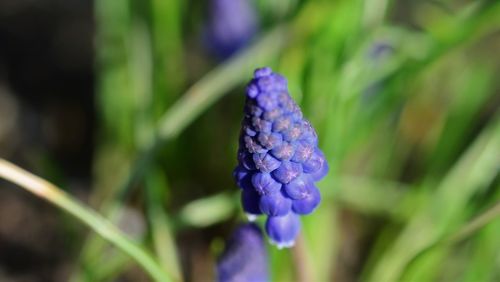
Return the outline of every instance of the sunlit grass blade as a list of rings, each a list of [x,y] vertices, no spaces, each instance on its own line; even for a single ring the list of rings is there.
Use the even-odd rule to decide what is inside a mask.
[[[45,180],[28,172],[17,166],[5,160],[0,159],[0,177],[5,179],[18,185],[34,195],[47,201],[73,216],[81,222],[89,227],[103,238],[116,247],[127,254],[134,260],[154,279],[158,281],[170,281],[170,277],[150,254],[139,245],[130,239],[111,223],[96,212],[73,198],[57,187]]]
[[[182,281],[182,279],[176,246],[170,222],[171,222],[164,208],[164,203],[169,201],[167,196],[168,186],[166,178],[163,171],[156,167],[149,171],[146,178],[145,193],[149,225],[153,244],[155,252],[164,268],[171,274],[174,281]]]
[[[430,245],[463,219],[463,214],[459,211],[465,208],[468,200],[494,178],[500,165],[498,157],[500,145],[500,120],[496,119],[482,133],[451,170],[439,185],[431,200],[413,218],[388,250],[378,258],[374,271],[370,277],[370,281],[397,281],[404,272],[407,265],[413,258]]]
[[[499,277],[500,273],[500,269],[498,267],[498,258],[500,255],[500,240],[498,240],[498,236],[500,233],[500,218],[498,217],[492,221],[471,238],[471,241],[473,248],[470,253],[464,266],[463,272],[464,282],[485,281],[494,281],[495,277]],[[500,187],[498,187],[494,201],[500,201]]]

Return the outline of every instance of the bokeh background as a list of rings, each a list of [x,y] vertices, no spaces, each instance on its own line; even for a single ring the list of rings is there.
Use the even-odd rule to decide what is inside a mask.
[[[290,92],[319,134],[320,145],[330,164],[331,172],[319,185],[324,199],[315,214],[303,217],[304,261],[316,281],[500,281],[500,220],[492,216],[464,236],[462,230],[500,201],[499,169],[500,165],[500,1],[442,0],[438,1],[340,0],[213,0],[207,1],[111,0],[88,1],[80,0],[1,0],[0,5],[0,156],[44,177],[103,214],[156,254],[172,274],[182,275],[186,281],[213,281],[215,262],[235,224],[245,220],[231,174],[236,162],[237,142],[244,98],[244,87],[256,67],[269,66],[288,78]],[[0,181],[0,281],[150,281],[146,274],[126,256],[108,245],[74,218],[8,183]],[[270,247],[272,281],[296,281],[294,261],[291,252]]]

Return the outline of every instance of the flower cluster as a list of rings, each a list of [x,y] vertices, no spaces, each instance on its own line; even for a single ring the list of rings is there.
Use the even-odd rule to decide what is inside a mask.
[[[324,156],[318,146],[318,141],[316,133],[309,122],[303,118],[301,110],[289,95],[286,78],[273,72],[269,67],[255,70],[254,77],[248,85],[246,91],[246,99],[239,143],[238,158],[238,164],[233,173],[236,183],[242,190],[242,205],[249,218],[254,218],[258,215],[263,214],[267,215],[266,231],[272,243],[280,247],[292,247],[300,229],[299,215],[309,214],[320,204],[320,194],[314,183],[326,175],[328,171],[328,165]]]
[[[238,227],[234,232],[226,245],[225,249],[217,264],[217,281],[221,282],[240,281],[264,282],[269,280],[268,262],[267,255],[261,231],[255,224],[246,224]]]

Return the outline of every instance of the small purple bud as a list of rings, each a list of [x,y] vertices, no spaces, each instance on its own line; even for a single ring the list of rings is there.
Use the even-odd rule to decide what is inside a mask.
[[[264,133],[260,133],[258,137],[258,140],[261,145],[267,149],[271,149],[275,147],[280,145],[282,141],[282,135],[281,135],[277,133],[266,133],[262,132]]]
[[[302,140],[315,146],[317,146],[318,141],[317,139],[317,135],[314,129],[308,121],[304,120],[303,119],[302,128],[302,134],[300,138]]]
[[[255,190],[261,195],[265,195],[279,192],[281,188],[282,184],[273,179],[269,173],[264,173],[258,172],[260,173],[255,173],[251,178],[251,183],[252,183]]]
[[[328,162],[325,160],[326,161],[322,162],[322,167],[317,171],[311,174],[310,173],[311,178],[315,181],[319,181],[325,177],[328,174],[329,168]]]
[[[281,145],[280,145],[276,147],[271,150],[271,154],[280,160],[289,160],[294,156],[295,150],[295,149],[290,143],[286,142],[282,142]]]
[[[292,212],[291,212],[284,216],[268,217],[266,224],[266,231],[269,237],[270,237],[271,243],[277,245],[278,248],[291,247],[294,245],[295,241],[300,229],[300,223],[299,216]]]
[[[286,79],[284,76],[277,74],[273,74],[272,76],[274,80],[274,90],[277,91],[287,91],[288,84]]]
[[[256,131],[249,125],[243,125],[243,130],[245,134],[251,137],[254,137],[256,135]]]
[[[303,115],[299,107],[294,103],[293,103],[291,111],[291,115],[293,120],[295,121],[299,121],[303,119]]]
[[[298,142],[296,146],[295,153],[293,156],[292,161],[302,163],[309,159],[312,155],[314,151],[314,146],[311,144],[304,142]]]
[[[302,199],[306,197],[310,192],[311,189],[314,185],[310,177],[306,174],[302,174],[301,176],[296,178],[292,181],[289,183],[284,185],[284,186],[287,196],[293,199]]]
[[[242,189],[253,189],[253,186],[251,182],[252,174],[252,173],[243,167],[241,166],[237,166],[233,172],[233,176],[238,186]]]
[[[276,159],[269,154],[265,153],[256,153],[258,154],[253,154],[253,160],[255,164],[256,168],[262,172],[266,172],[268,173],[273,171],[277,169],[280,165],[280,161]]]
[[[282,113],[282,111],[278,108],[274,108],[276,109],[273,109],[264,113],[263,116],[264,119],[268,121],[272,121],[279,117]]]
[[[387,57],[393,54],[395,50],[395,48],[388,42],[379,41],[372,45],[368,53],[368,58],[376,62],[376,63],[380,61],[380,60],[387,59]]]
[[[266,149],[265,149],[256,142],[253,138],[249,136],[245,136],[244,139],[245,146],[250,153],[263,153],[267,151]]]
[[[252,124],[256,131],[263,132],[270,133],[272,129],[272,123],[258,117],[253,117],[252,120]]]
[[[254,71],[254,78],[260,78],[262,77],[271,75],[272,71],[273,70],[269,67],[262,67],[264,68],[259,68]]]
[[[250,103],[246,105],[247,109],[245,109],[250,116],[251,117],[259,117],[263,114],[263,110],[256,105]]]
[[[226,59],[241,49],[248,45],[258,30],[258,20],[257,13],[249,0],[212,0],[210,3],[210,18],[205,26],[204,35],[205,42],[209,50],[221,59]]]
[[[255,165],[253,161],[253,155],[249,153],[244,150],[239,150],[238,153],[238,161],[242,166],[248,170],[254,170],[256,169]]]
[[[326,161],[323,154],[322,153],[319,149],[316,149],[309,159],[302,164],[304,172],[307,173],[313,173],[319,171],[323,166],[323,165]]]
[[[279,167],[274,172],[273,170],[273,175],[275,179],[284,184],[288,183],[297,177],[302,173],[302,167],[300,164],[288,161],[283,161]]]
[[[292,206],[293,210],[295,213],[304,215],[312,213],[314,210],[319,204],[321,200],[321,197],[319,191],[316,187],[312,186],[310,186],[308,190],[308,193],[301,199],[299,199],[293,200],[293,204]]]
[[[242,205],[245,212],[252,215],[258,215],[262,213],[260,210],[259,206],[260,196],[254,189],[244,189],[241,195]]]
[[[366,55],[366,62],[363,64],[373,71],[380,70],[383,66],[388,64],[393,56],[396,50],[392,45],[391,42],[387,42],[378,40],[376,42],[372,43],[372,45],[369,49]],[[376,94],[381,94],[384,84],[382,77],[370,84],[364,89],[362,98],[363,98],[362,102],[367,103],[373,103],[373,99],[380,96]]]
[[[254,98],[259,94],[259,90],[257,86],[258,85],[253,84],[249,84],[246,89],[246,92],[248,97],[253,99]]]
[[[281,106],[287,114],[292,114],[296,108],[297,107],[295,103],[290,99],[286,101],[285,101]],[[297,121],[296,116],[293,116],[292,120]]]
[[[285,141],[292,142],[296,141],[301,135],[302,133],[302,128],[300,124],[296,123],[294,123],[287,131],[283,132],[283,138]]]
[[[284,91],[280,92],[277,98],[278,100],[279,105],[282,107],[292,101],[292,99],[288,93],[287,93],[285,89]]]
[[[287,116],[283,116],[277,119],[273,124],[272,130],[275,132],[284,132],[290,129],[292,125],[292,120],[290,116],[286,115]]]
[[[292,200],[288,198],[278,191],[278,192],[261,196],[259,205],[261,212],[270,216],[283,216],[290,212],[292,204]]]
[[[268,76],[264,76],[257,79],[257,84],[259,88],[259,90],[263,93],[268,93],[274,90],[275,88],[275,81],[273,77],[269,75]]]
[[[260,107],[265,111],[270,111],[276,108],[277,107],[277,103],[275,97],[271,93],[267,92],[261,92],[256,98],[258,106]]]
[[[263,238],[262,233],[257,225],[251,223],[238,226],[228,241],[221,256],[219,258],[217,264],[217,282],[232,282],[237,281],[260,282],[269,281],[268,257]]]

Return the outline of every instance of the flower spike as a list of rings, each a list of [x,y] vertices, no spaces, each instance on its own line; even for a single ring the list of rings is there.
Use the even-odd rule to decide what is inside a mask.
[[[238,151],[238,165],[233,174],[237,184],[242,190],[242,201],[243,207],[250,219],[254,219],[259,215],[267,215],[266,232],[271,242],[280,248],[293,246],[300,229],[300,215],[311,214],[321,201],[321,195],[315,184],[327,174],[329,168],[325,156],[318,147],[317,135],[310,122],[305,119],[299,107],[290,96],[288,92],[286,79],[282,76],[273,72],[271,68],[265,67],[256,70],[252,79],[246,89],[246,99],[240,137],[240,147]]]

